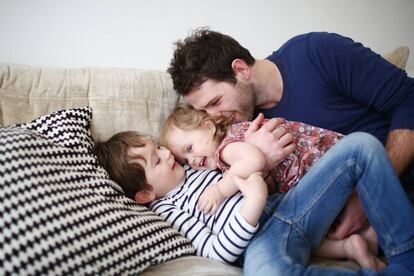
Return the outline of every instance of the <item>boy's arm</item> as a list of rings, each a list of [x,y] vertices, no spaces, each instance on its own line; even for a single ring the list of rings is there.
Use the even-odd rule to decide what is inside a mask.
[[[206,257],[223,262],[232,263],[236,261],[243,253],[258,227],[256,220],[253,227],[244,217],[241,210],[236,210],[234,215],[224,226],[219,233],[215,234],[212,231],[203,221],[199,220],[194,216],[171,203],[166,200],[160,200],[156,201],[151,207],[151,209],[172,225],[176,229],[187,238],[191,241],[193,245],[196,249],[197,255]]]

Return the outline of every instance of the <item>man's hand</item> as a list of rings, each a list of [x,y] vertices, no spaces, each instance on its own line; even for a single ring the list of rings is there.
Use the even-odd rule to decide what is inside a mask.
[[[221,192],[218,186],[219,181],[218,183],[208,186],[201,195],[198,201],[197,207],[205,214],[214,214],[225,198]]]
[[[345,238],[361,230],[367,223],[367,219],[360,201],[358,195],[356,191],[354,191],[348,201],[343,210],[341,214],[337,219],[337,224],[335,228],[329,232],[327,236],[329,239],[340,240]]]
[[[252,122],[249,128],[246,132],[245,137],[246,142],[255,146],[261,150],[265,156],[266,162],[265,171],[269,170],[274,168],[281,162],[291,153],[295,150],[295,146],[292,142],[293,138],[292,134],[288,133],[284,127],[279,127],[285,120],[281,118],[274,118],[263,124],[264,117],[261,112]]]

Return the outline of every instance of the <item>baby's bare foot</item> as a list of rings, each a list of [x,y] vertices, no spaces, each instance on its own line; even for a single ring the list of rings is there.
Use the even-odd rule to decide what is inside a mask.
[[[360,234],[368,244],[370,250],[376,257],[378,254],[378,241],[376,233],[372,226],[371,226],[364,228],[360,233]]]
[[[361,235],[355,234],[344,240],[344,246],[345,252],[348,258],[353,259],[363,268],[370,268],[374,270],[374,271],[378,271],[385,267],[385,263],[384,263],[373,254],[370,250],[368,244]]]

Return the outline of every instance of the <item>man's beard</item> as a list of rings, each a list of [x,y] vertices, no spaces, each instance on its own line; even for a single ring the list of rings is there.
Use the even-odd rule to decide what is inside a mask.
[[[238,93],[237,94],[238,96],[236,100],[240,109],[235,111],[244,118],[242,119],[247,120],[249,121],[253,119],[253,114],[256,103],[256,93],[254,85],[242,83],[238,81],[236,84],[236,89]]]

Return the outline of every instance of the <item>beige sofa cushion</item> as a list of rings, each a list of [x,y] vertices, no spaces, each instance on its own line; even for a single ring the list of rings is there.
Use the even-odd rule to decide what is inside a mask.
[[[171,79],[167,73],[160,71],[149,71],[133,69],[98,68],[70,69],[46,68],[39,68],[20,65],[11,65],[1,64],[0,69],[0,126],[29,121],[37,117],[62,109],[86,106],[91,106],[93,111],[92,136],[96,139],[106,139],[117,132],[127,130],[137,130],[149,135],[157,137],[162,122],[172,109],[178,98],[172,87]]]
[[[398,68],[405,69],[406,65],[409,55],[409,48],[404,46],[403,46],[395,48],[393,51],[392,51],[385,54],[384,55],[383,57],[389,61],[391,63],[397,66]]]

